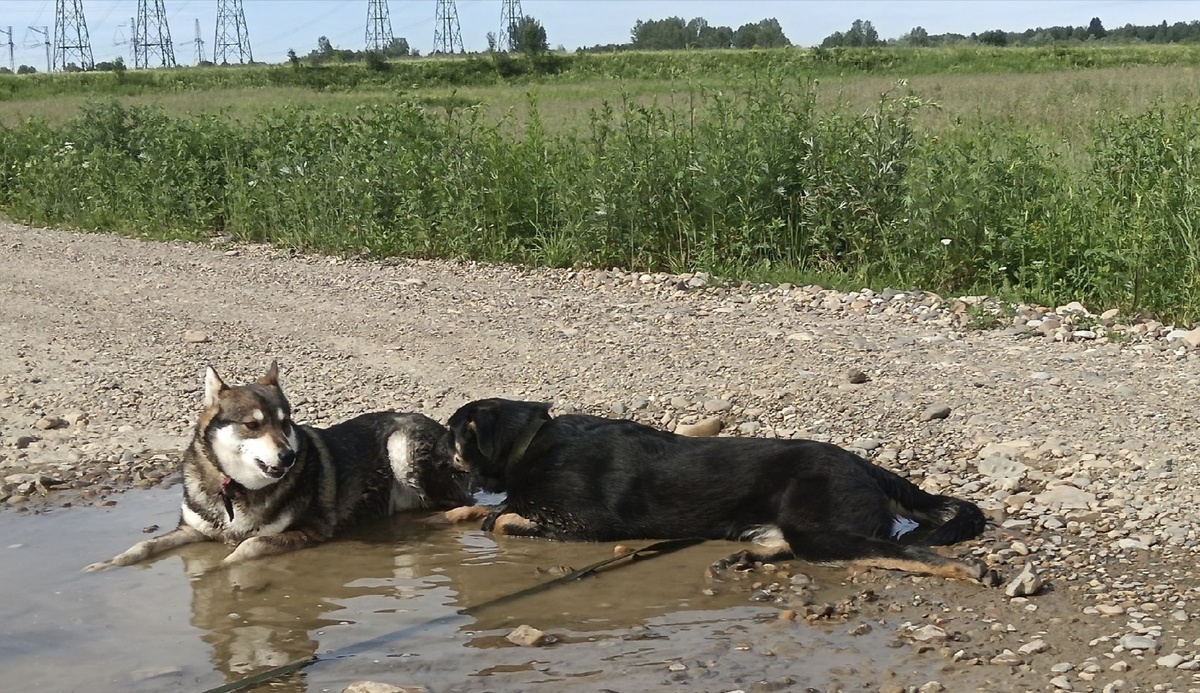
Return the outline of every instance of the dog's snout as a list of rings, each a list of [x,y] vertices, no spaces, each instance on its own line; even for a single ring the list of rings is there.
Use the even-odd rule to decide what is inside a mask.
[[[295,450],[289,449],[284,449],[279,456],[279,465],[283,468],[290,468],[295,463],[297,455]]]

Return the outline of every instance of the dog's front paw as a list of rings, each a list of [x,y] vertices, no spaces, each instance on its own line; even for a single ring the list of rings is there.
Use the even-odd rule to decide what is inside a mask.
[[[115,565],[111,560],[107,561],[103,561],[90,564],[86,566],[82,569],[82,572],[91,573],[102,571]]]

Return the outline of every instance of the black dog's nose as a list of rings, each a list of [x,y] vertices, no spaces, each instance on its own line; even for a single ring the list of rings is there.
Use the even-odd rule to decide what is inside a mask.
[[[279,465],[283,468],[289,468],[296,462],[296,452],[290,449],[286,449],[279,454]]]

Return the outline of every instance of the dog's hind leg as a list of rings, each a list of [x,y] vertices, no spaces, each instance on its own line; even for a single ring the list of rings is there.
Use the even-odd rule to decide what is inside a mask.
[[[814,531],[795,531],[785,527],[782,533],[798,559],[817,563],[834,562],[846,562],[865,567],[878,568],[939,576],[944,578],[972,580],[993,588],[1000,583],[1000,576],[981,561],[952,559],[944,557],[925,547],[898,544],[890,541],[826,530]]]
[[[179,546],[205,541],[210,538],[188,525],[181,525],[175,529],[160,536],[137,543],[129,549],[109,560],[90,564],[84,568],[84,572],[96,572],[111,567],[132,565]]]
[[[746,538],[753,542],[753,547],[736,552],[717,561],[710,565],[707,573],[709,577],[715,577],[717,573],[731,567],[737,570],[750,570],[756,562],[763,563],[789,559],[793,557],[794,553],[777,528],[771,526],[765,531],[761,531]]]

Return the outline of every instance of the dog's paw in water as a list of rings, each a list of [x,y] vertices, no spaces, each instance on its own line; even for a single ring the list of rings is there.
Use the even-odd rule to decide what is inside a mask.
[[[485,506],[462,506],[438,513],[424,519],[425,522],[431,524],[453,524],[481,520],[487,518],[490,513],[493,513],[493,509]]]
[[[82,572],[91,573],[102,571],[113,566],[112,561],[102,561],[87,565],[82,570]]]

